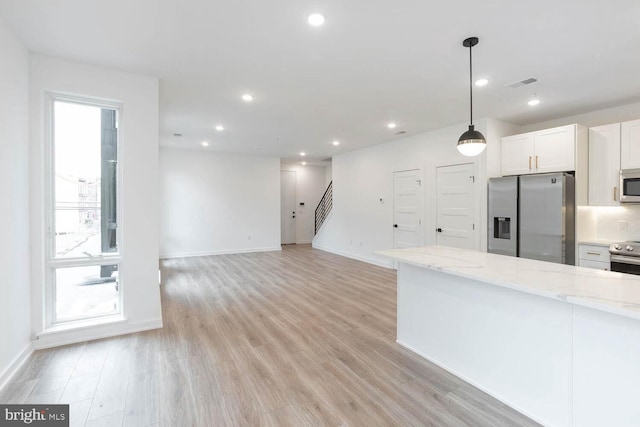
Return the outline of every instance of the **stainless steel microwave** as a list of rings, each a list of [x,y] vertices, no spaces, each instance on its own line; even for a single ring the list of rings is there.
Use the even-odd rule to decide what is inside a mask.
[[[640,169],[628,169],[620,171],[620,203],[640,203]]]

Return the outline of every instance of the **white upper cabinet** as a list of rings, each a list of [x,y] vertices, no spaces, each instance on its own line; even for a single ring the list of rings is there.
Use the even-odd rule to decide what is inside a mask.
[[[636,121],[623,122],[621,125],[621,169],[635,169],[640,168],[640,120],[634,120]]]
[[[576,129],[576,125],[571,125],[534,132],[535,152],[535,172],[540,173],[570,171],[575,171],[575,159]]]
[[[516,175],[532,173],[534,146],[534,140],[532,133],[517,135],[502,138],[502,176],[512,175]]]
[[[614,206],[619,205],[619,173],[621,162],[621,123],[613,124],[589,128],[589,198],[588,196],[589,205],[598,206]]]
[[[569,125],[560,127],[522,134],[502,138],[502,176],[552,172],[576,171],[576,125]]]

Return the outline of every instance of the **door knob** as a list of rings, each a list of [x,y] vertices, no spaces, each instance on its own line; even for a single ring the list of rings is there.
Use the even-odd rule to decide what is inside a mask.
[[[398,228],[398,225],[396,224],[393,225],[394,228]]]
[[[436,230],[439,234],[440,232],[441,234],[442,230],[441,228],[437,228]]]

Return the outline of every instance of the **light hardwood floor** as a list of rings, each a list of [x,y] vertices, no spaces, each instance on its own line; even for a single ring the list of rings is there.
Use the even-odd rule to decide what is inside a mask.
[[[307,246],[285,246],[283,251],[167,260],[162,262],[162,297],[164,329],[36,352],[17,378],[0,393],[0,403],[71,403],[72,426],[283,426],[349,425],[354,426],[528,426],[537,424],[395,343],[396,313],[395,272],[317,250]]]

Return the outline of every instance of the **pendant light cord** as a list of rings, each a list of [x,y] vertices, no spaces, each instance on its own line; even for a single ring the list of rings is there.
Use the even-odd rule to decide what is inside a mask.
[[[470,85],[470,125],[473,126],[473,100],[472,79],[472,47],[470,44],[469,48],[470,52],[470,75],[469,79]]]

